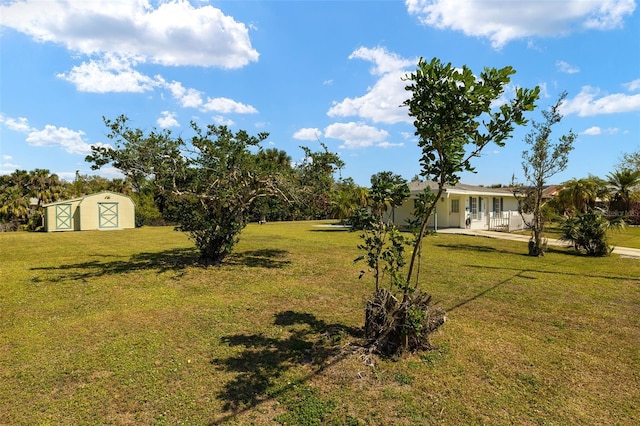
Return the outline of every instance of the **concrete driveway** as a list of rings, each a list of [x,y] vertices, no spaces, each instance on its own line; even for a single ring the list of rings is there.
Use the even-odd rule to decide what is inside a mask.
[[[489,238],[504,239],[516,241],[521,241],[527,243],[531,239],[529,235],[516,234],[504,232],[500,232],[474,229],[450,228],[442,228],[437,231],[439,233],[460,234],[464,235],[484,237]],[[613,253],[624,257],[640,259],[640,249],[621,247],[614,247]],[[550,246],[569,247],[571,246],[567,243],[557,239],[548,238],[546,243]]]

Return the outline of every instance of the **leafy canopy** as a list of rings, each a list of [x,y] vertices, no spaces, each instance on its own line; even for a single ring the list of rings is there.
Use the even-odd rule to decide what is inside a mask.
[[[456,68],[435,58],[428,62],[421,58],[415,72],[407,76],[406,90],[411,92],[411,97],[402,104],[409,107],[409,115],[414,118],[415,134],[422,152],[420,159],[421,176],[438,184],[436,194],[425,194],[416,217],[420,223],[406,280],[410,282],[429,218],[446,185],[455,185],[459,180],[461,172],[474,172],[471,162],[490,142],[502,147],[516,126],[527,124],[524,113],[533,110],[539,95],[539,87],[532,89],[517,88],[513,99],[506,101],[501,100],[515,70],[509,66],[502,68],[485,68],[478,77],[468,67]],[[500,102],[500,107],[493,107]]]
[[[260,149],[259,144],[268,137],[268,132],[252,136],[242,129],[234,133],[225,126],[208,125],[204,130],[192,121],[191,125],[195,134],[187,144],[181,137],[174,138],[168,130],[160,132],[153,130],[146,135],[142,130],[129,128],[127,117],[121,116],[113,120],[104,120],[110,131],[108,137],[115,142],[115,148],[95,145],[86,160],[94,163],[92,167],[96,169],[110,163],[131,180],[137,190],[144,187],[145,182],[151,181],[167,203],[167,216],[179,224],[177,229],[187,232],[200,250],[202,261],[207,264],[218,264],[231,252],[238,239],[239,234],[249,221],[249,209],[254,200],[261,197],[277,194],[283,195],[280,190],[281,176],[277,168],[265,168],[263,158],[253,152]]]

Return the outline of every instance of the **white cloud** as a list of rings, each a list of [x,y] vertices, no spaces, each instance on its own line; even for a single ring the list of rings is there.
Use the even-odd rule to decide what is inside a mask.
[[[195,89],[191,88],[185,88],[180,82],[174,81],[164,85],[170,90],[173,96],[180,104],[183,107],[199,108],[203,103],[203,93]]]
[[[405,87],[406,83],[402,79],[407,73],[404,68],[416,64],[418,59],[404,59],[395,54],[387,52],[384,48],[379,47],[371,49],[362,47],[352,53],[348,58],[352,59],[356,58],[371,61],[374,65],[371,70],[372,74],[380,77],[373,86],[368,89],[366,94],[360,97],[352,98],[346,98],[340,102],[335,102],[327,114],[331,117],[346,117],[355,116],[370,120],[374,122],[392,124],[402,122],[410,123],[412,121],[408,114],[407,107],[400,107],[407,97]]]
[[[581,132],[582,135],[593,136],[601,135],[602,134],[606,134],[611,135],[616,134],[620,131],[619,130],[618,128],[613,128],[603,129],[597,126],[593,126]]]
[[[347,123],[335,123],[325,127],[324,136],[328,138],[338,139],[345,142],[339,147],[343,149],[354,149],[372,146],[389,146],[385,139],[389,136],[387,131],[376,128],[362,123],[349,122]]]
[[[255,113],[259,112],[251,105],[246,105],[228,98],[220,97],[218,98],[209,98],[205,104],[201,107],[205,111],[213,111],[221,113],[237,113],[242,114]]]
[[[4,114],[0,114],[0,123],[12,130],[27,134],[26,141],[29,145],[36,146],[57,146],[62,148],[69,153],[76,154],[86,154],[90,153],[91,145],[84,141],[84,137],[85,133],[81,130],[77,131],[62,127],[58,127],[48,124],[41,130],[30,126],[27,118],[22,117],[17,119],[5,116]],[[96,143],[95,146],[110,146],[110,145],[102,143]],[[3,156],[3,159],[8,159]]]
[[[640,79],[636,79],[628,83],[623,84],[623,88],[624,87],[629,91],[633,91],[640,90]]]
[[[415,138],[415,137],[414,133],[408,132],[401,132],[401,136],[406,140],[409,140]]]
[[[192,65],[209,67],[238,68],[258,59],[259,54],[251,45],[247,26],[222,13],[219,9],[209,5],[194,7],[186,0],[163,1],[155,8],[146,0],[103,0],[81,1],[47,0],[45,8],[41,0],[27,0],[0,6],[1,25],[26,34],[41,42],[49,42],[65,46],[70,51],[87,55],[113,54],[125,57],[137,57],[140,61],[172,66]]]
[[[640,94],[630,95],[619,93],[602,95],[599,89],[588,86],[583,86],[581,91],[575,98],[565,101],[561,106],[560,112],[564,115],[575,114],[582,117],[606,114],[640,111]]]
[[[386,142],[382,142],[377,145],[377,146],[383,148],[400,147],[404,146],[404,143],[394,143]]]
[[[176,119],[176,113],[167,111],[162,111],[161,114],[162,116],[157,119],[157,123],[161,128],[180,127],[179,123]]]
[[[494,48],[499,49],[509,42],[518,39],[541,36],[545,37],[562,35],[583,29],[609,30],[621,26],[624,18],[631,15],[635,9],[635,0],[589,0],[538,1],[534,0],[518,1],[450,0],[405,0],[408,12],[417,16],[422,23],[436,28],[460,31],[469,36],[485,37],[490,40]]]
[[[84,155],[89,154],[92,146],[84,141],[85,132],[68,129],[64,127],[58,127],[48,124],[41,130],[33,129],[27,136],[26,140],[29,145],[42,147],[47,146],[61,147],[67,152],[73,154],[80,154]],[[106,144],[99,143],[93,145],[102,146],[109,146]]]
[[[224,117],[220,115],[212,116],[212,120],[218,125],[224,125],[228,127],[234,126],[235,122],[232,120]]]
[[[381,47],[372,48],[360,47],[353,52],[349,57],[349,59],[361,59],[372,62],[374,66],[371,70],[371,74],[376,75],[383,75],[389,73],[400,71],[409,66],[413,66],[417,63],[417,59],[406,59],[402,58],[396,54],[388,52],[385,48]]]
[[[588,135],[590,136],[599,135],[602,133],[602,129],[601,128],[597,126],[594,126],[587,129],[582,132],[583,135]]]
[[[316,128],[302,128],[294,133],[293,138],[300,140],[317,140],[324,134],[320,129]]]
[[[162,85],[171,91],[172,95],[182,107],[198,108],[202,111],[207,112],[212,111],[224,114],[230,113],[247,114],[258,113],[257,109],[252,106],[241,103],[225,97],[211,98],[207,98],[206,104],[203,100],[205,94],[197,89],[189,88],[185,88],[180,82],[174,81],[167,83],[160,78],[158,80],[162,80]]]
[[[4,114],[0,113],[0,123],[4,124],[8,129],[14,131],[22,133],[26,133],[30,131],[32,127],[30,127],[27,119],[23,117],[16,118],[6,117]]]
[[[566,73],[568,74],[572,74],[580,72],[580,68],[576,66],[570,64],[564,61],[556,61],[556,66],[560,72]]]
[[[163,81],[158,78],[154,79],[135,70],[133,67],[136,63],[134,60],[109,54],[100,59],[82,63],[81,65],[73,67],[70,72],[57,74],[57,77],[73,83],[79,91],[97,93],[122,92],[128,92],[139,93],[151,90]]]

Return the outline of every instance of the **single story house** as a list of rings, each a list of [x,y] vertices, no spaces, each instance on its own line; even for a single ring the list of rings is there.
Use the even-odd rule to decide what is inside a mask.
[[[46,232],[61,231],[108,230],[135,228],[135,205],[130,197],[109,191],[105,191],[77,198],[45,204],[44,224]]]
[[[454,186],[446,185],[444,190],[429,221],[429,225],[432,229],[445,228],[463,228],[508,231],[524,229],[526,226],[518,210],[518,201],[514,194],[507,188],[496,188],[468,185],[460,183]],[[408,219],[412,219],[417,197],[429,186],[432,193],[436,193],[438,188],[435,182],[412,181],[408,184],[410,191],[410,197],[402,205],[387,212],[393,222],[400,226],[406,225]]]

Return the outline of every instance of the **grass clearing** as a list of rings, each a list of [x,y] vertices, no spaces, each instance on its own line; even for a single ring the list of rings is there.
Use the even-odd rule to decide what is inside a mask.
[[[382,424],[637,424],[640,419],[640,261],[618,257],[588,258],[554,247],[542,259],[527,257],[525,243],[456,235],[439,235],[427,238],[421,273],[423,285],[448,311],[448,321],[432,339],[439,351],[414,354],[400,361],[372,358],[352,349],[363,323],[364,301],[373,288],[367,278],[356,280],[362,265],[356,265],[358,234],[319,226],[315,222],[252,224],[243,233],[235,254],[222,267],[204,268],[192,265],[198,254],[185,236],[168,228],[144,228],[116,232],[44,233],[0,233],[0,408],[0,424]]]

